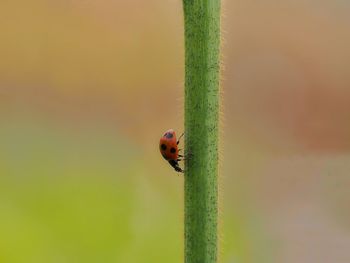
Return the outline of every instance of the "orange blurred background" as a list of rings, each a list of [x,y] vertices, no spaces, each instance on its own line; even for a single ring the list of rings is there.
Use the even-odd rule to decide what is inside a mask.
[[[183,131],[183,77],[184,68],[183,22],[181,1],[170,0],[132,1],[51,0],[5,1],[0,2],[0,235],[0,262],[181,262],[183,257],[183,178],[174,173],[158,152],[158,139],[167,128]],[[237,1],[223,2],[222,141],[220,254],[221,262],[350,263],[350,175],[350,77],[348,73],[350,66],[350,4],[344,1]]]

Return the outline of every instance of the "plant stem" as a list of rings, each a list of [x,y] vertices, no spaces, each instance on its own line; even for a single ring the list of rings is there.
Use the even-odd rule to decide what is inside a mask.
[[[218,185],[217,181],[218,173],[218,137],[219,115],[219,83],[220,63],[219,59],[220,47],[220,0],[183,0],[185,27],[185,149],[187,156],[185,168],[185,263],[217,263],[217,249]]]

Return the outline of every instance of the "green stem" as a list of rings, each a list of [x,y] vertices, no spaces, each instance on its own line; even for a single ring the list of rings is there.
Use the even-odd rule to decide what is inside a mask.
[[[187,156],[185,167],[185,263],[217,263],[217,249],[218,185],[217,181],[218,173],[218,142],[219,110],[219,83],[220,63],[219,59],[220,47],[220,0],[183,0],[185,24],[185,149]]]

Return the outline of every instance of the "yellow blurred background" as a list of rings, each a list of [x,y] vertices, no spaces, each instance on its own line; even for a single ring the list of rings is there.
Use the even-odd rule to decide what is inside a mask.
[[[1,0],[0,8],[0,263],[77,262],[143,262],[183,262],[183,178],[175,173],[158,152],[159,137],[168,127],[183,132],[183,40],[182,4],[180,0],[150,1],[35,0],[31,1]],[[350,16],[350,4],[345,1],[268,0],[260,1],[226,0],[223,4],[222,143],[220,254],[222,263],[253,263],[273,262],[282,263],[341,263],[350,262],[350,92]]]

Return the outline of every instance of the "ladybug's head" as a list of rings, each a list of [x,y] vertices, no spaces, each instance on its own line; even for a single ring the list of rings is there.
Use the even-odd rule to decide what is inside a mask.
[[[172,139],[171,138],[175,137],[175,131],[172,129],[170,129],[166,131],[163,136],[164,137],[168,139]]]

